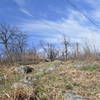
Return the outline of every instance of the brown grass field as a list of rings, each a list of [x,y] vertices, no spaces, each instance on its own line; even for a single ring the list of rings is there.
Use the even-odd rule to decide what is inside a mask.
[[[15,66],[9,67],[2,67],[1,65],[0,72],[0,76],[5,78],[4,80],[0,81],[0,100],[18,100],[18,96],[21,95],[24,99],[21,100],[29,100],[30,95],[34,96],[34,98],[38,98],[33,100],[64,100],[64,94],[66,91],[69,92],[74,92],[74,93],[82,95],[82,96],[90,99],[91,100],[100,100],[100,68],[99,66],[91,65],[90,67],[90,65],[83,68],[77,68],[72,66],[77,65],[81,62],[74,61],[76,62],[69,61],[65,62],[58,61],[54,61],[56,62],[50,62],[42,63],[35,65],[29,65],[31,66],[36,70],[31,73],[26,75],[26,76],[30,76],[37,79],[38,80],[35,80],[33,84],[34,84],[33,87],[21,88],[16,89],[12,88],[12,84],[22,79],[25,75],[17,72],[15,70]],[[54,65],[60,66],[55,69],[51,71],[47,71],[47,70],[40,71],[39,69],[43,67],[53,66]]]

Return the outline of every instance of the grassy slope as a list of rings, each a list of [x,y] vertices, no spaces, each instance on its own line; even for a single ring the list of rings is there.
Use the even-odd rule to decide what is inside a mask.
[[[37,71],[30,74],[28,74],[28,75],[38,79],[36,82],[37,86],[33,88],[38,92],[38,96],[41,98],[47,98],[47,100],[63,100],[63,96],[66,90],[67,91],[71,91],[75,93],[80,94],[85,97],[95,100],[100,100],[100,73],[96,73],[99,71],[100,71],[100,67],[92,66],[88,66],[85,68],[79,69],[73,68],[74,62],[63,62],[59,67],[52,71],[44,71],[40,72],[38,71],[38,67],[41,68],[44,66],[51,66],[57,64],[59,65],[59,62],[51,62],[53,63],[47,62],[49,63],[42,63],[38,65],[30,65],[33,67],[36,69],[37,69]],[[24,76],[15,72],[13,67],[8,69],[6,68],[4,68],[0,70],[1,75],[4,75],[6,72],[7,80],[6,79],[5,84],[1,84],[0,87],[0,94],[11,91],[15,91],[11,89],[11,85],[15,82],[19,81]],[[46,99],[42,99],[40,100],[44,100]],[[76,65],[76,62],[75,63]]]

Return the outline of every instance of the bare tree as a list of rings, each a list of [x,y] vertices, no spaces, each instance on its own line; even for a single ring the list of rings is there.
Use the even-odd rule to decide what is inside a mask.
[[[35,63],[39,61],[38,57],[39,57],[38,51],[37,46],[36,48],[33,44],[33,47],[28,50],[28,53],[31,59],[31,62],[32,60],[34,64]]]
[[[7,55],[11,60],[11,58],[9,50],[9,46],[11,42],[11,40],[14,36],[14,30],[15,32],[14,28],[7,24],[0,24],[0,43],[3,44],[3,45],[6,50]]]
[[[26,42],[26,35],[22,32],[20,30],[19,31],[17,27],[14,27],[10,25],[6,24],[0,24],[0,43],[4,46],[6,53],[6,54],[9,59],[9,60],[13,61],[12,54],[18,53],[16,54],[21,53],[22,53],[24,49]]]
[[[41,41],[40,43],[42,48],[44,51],[47,57],[47,59],[51,59],[49,60],[54,61],[56,58],[58,54],[58,51],[53,44],[48,43]]]
[[[12,45],[11,45],[13,49],[15,49],[16,52],[16,49],[19,53],[23,53],[25,50],[25,48],[27,44],[27,35],[19,30],[18,30],[15,35],[15,36],[12,40]]]
[[[64,49],[63,55],[66,57],[64,57],[66,61],[68,59],[68,55],[69,51],[68,50],[69,45],[69,41],[70,40],[66,39],[65,35],[63,35],[63,39]]]
[[[80,54],[80,49],[79,51],[80,47],[79,49],[79,43],[77,42],[76,41],[74,50],[75,56],[75,58],[78,58]]]
[[[10,47],[10,51],[15,60],[17,61],[21,60],[21,61],[25,59],[25,50],[27,46],[27,35],[23,32],[17,28],[16,29],[15,37],[12,39]]]
[[[84,44],[83,49],[84,55],[87,57],[89,57],[92,53],[91,49],[92,50],[91,44],[90,46],[89,42],[86,41]]]
[[[92,43],[88,40],[84,42],[83,51],[85,58],[86,60],[86,58],[89,59],[96,59],[97,58],[98,60],[98,51],[94,43],[92,41]]]

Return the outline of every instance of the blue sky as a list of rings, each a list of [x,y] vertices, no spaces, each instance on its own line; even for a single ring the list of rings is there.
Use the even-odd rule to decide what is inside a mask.
[[[89,40],[90,44],[91,42],[96,44],[96,48],[100,46],[100,4],[100,0],[69,0],[71,2],[78,8],[81,12],[71,6],[67,1],[67,0],[0,0],[0,22],[6,22],[15,25],[19,27],[28,34],[31,35],[30,41],[31,40],[32,40],[31,43],[36,43],[41,40],[48,41],[52,43],[58,43],[62,42],[62,36],[60,35],[65,34],[71,41],[76,42],[82,43],[86,40]],[[84,14],[89,17],[97,26],[93,25],[82,13],[86,13]]]

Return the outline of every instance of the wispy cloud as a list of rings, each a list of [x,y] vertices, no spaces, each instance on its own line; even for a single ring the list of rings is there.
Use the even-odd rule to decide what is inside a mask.
[[[14,1],[17,5],[21,7],[24,6],[25,6],[26,2],[26,0],[14,0]]]
[[[21,23],[20,27],[24,30],[31,33],[35,34],[37,33],[41,34],[45,36],[47,36],[48,41],[54,42],[57,43],[62,42],[62,36],[60,35],[64,34],[69,38],[73,41],[71,42],[78,42],[82,44],[84,42],[82,41],[89,40],[91,44],[92,42],[93,44],[93,40],[97,47],[99,47],[100,45],[100,40],[99,42],[100,36],[98,28],[97,30],[96,27],[85,25],[85,22],[86,24],[88,20],[85,18],[83,17],[85,16],[81,17],[81,21],[80,18],[78,19],[74,16],[78,15],[76,16],[82,16],[81,14],[75,11],[71,11],[71,13],[70,13],[68,18],[63,18],[60,20],[56,22],[47,20],[40,20],[36,21],[28,20],[22,23]],[[37,38],[38,40],[38,37]]]
[[[96,23],[100,23],[100,0],[95,0],[97,1],[93,0],[85,0],[88,4],[89,2],[89,6],[90,4],[93,9],[92,10],[92,11],[88,13],[96,22]]]
[[[100,30],[93,25],[89,21],[85,16],[81,13],[74,9],[75,10],[69,9],[67,9],[68,13],[69,14],[65,17],[63,17],[57,21],[53,21],[44,19],[34,20],[28,20],[28,19],[23,22],[20,23],[19,27],[20,27],[25,31],[34,35],[36,34],[41,35],[47,38],[40,38],[46,40],[48,40],[46,41],[57,43],[62,42],[62,36],[60,35],[64,34],[69,38],[70,38],[72,42],[78,42],[82,45],[85,40],[89,40],[92,45],[93,41],[96,45],[96,47],[100,47],[100,39],[99,41],[100,37]],[[100,6],[98,6],[99,2],[98,3],[93,0],[84,0],[88,3],[93,7],[93,10],[92,10],[88,12],[85,13],[91,17],[89,18],[93,18],[94,21],[98,21],[100,17],[100,12],[99,14],[100,8]],[[18,0],[17,4],[21,6],[18,7],[20,7],[20,11],[29,16],[33,17],[31,13],[28,9],[24,8],[25,2],[26,4],[25,0]],[[66,11],[61,11],[60,9],[60,11],[56,9],[56,13],[57,13],[61,14],[66,15]],[[35,38],[38,40],[38,37]]]
[[[20,8],[20,11],[29,16],[33,17],[33,15],[25,8]]]
[[[29,16],[33,17],[33,16],[28,9],[25,8],[26,3],[27,5],[27,0],[14,0],[14,1],[18,6],[21,12]]]

